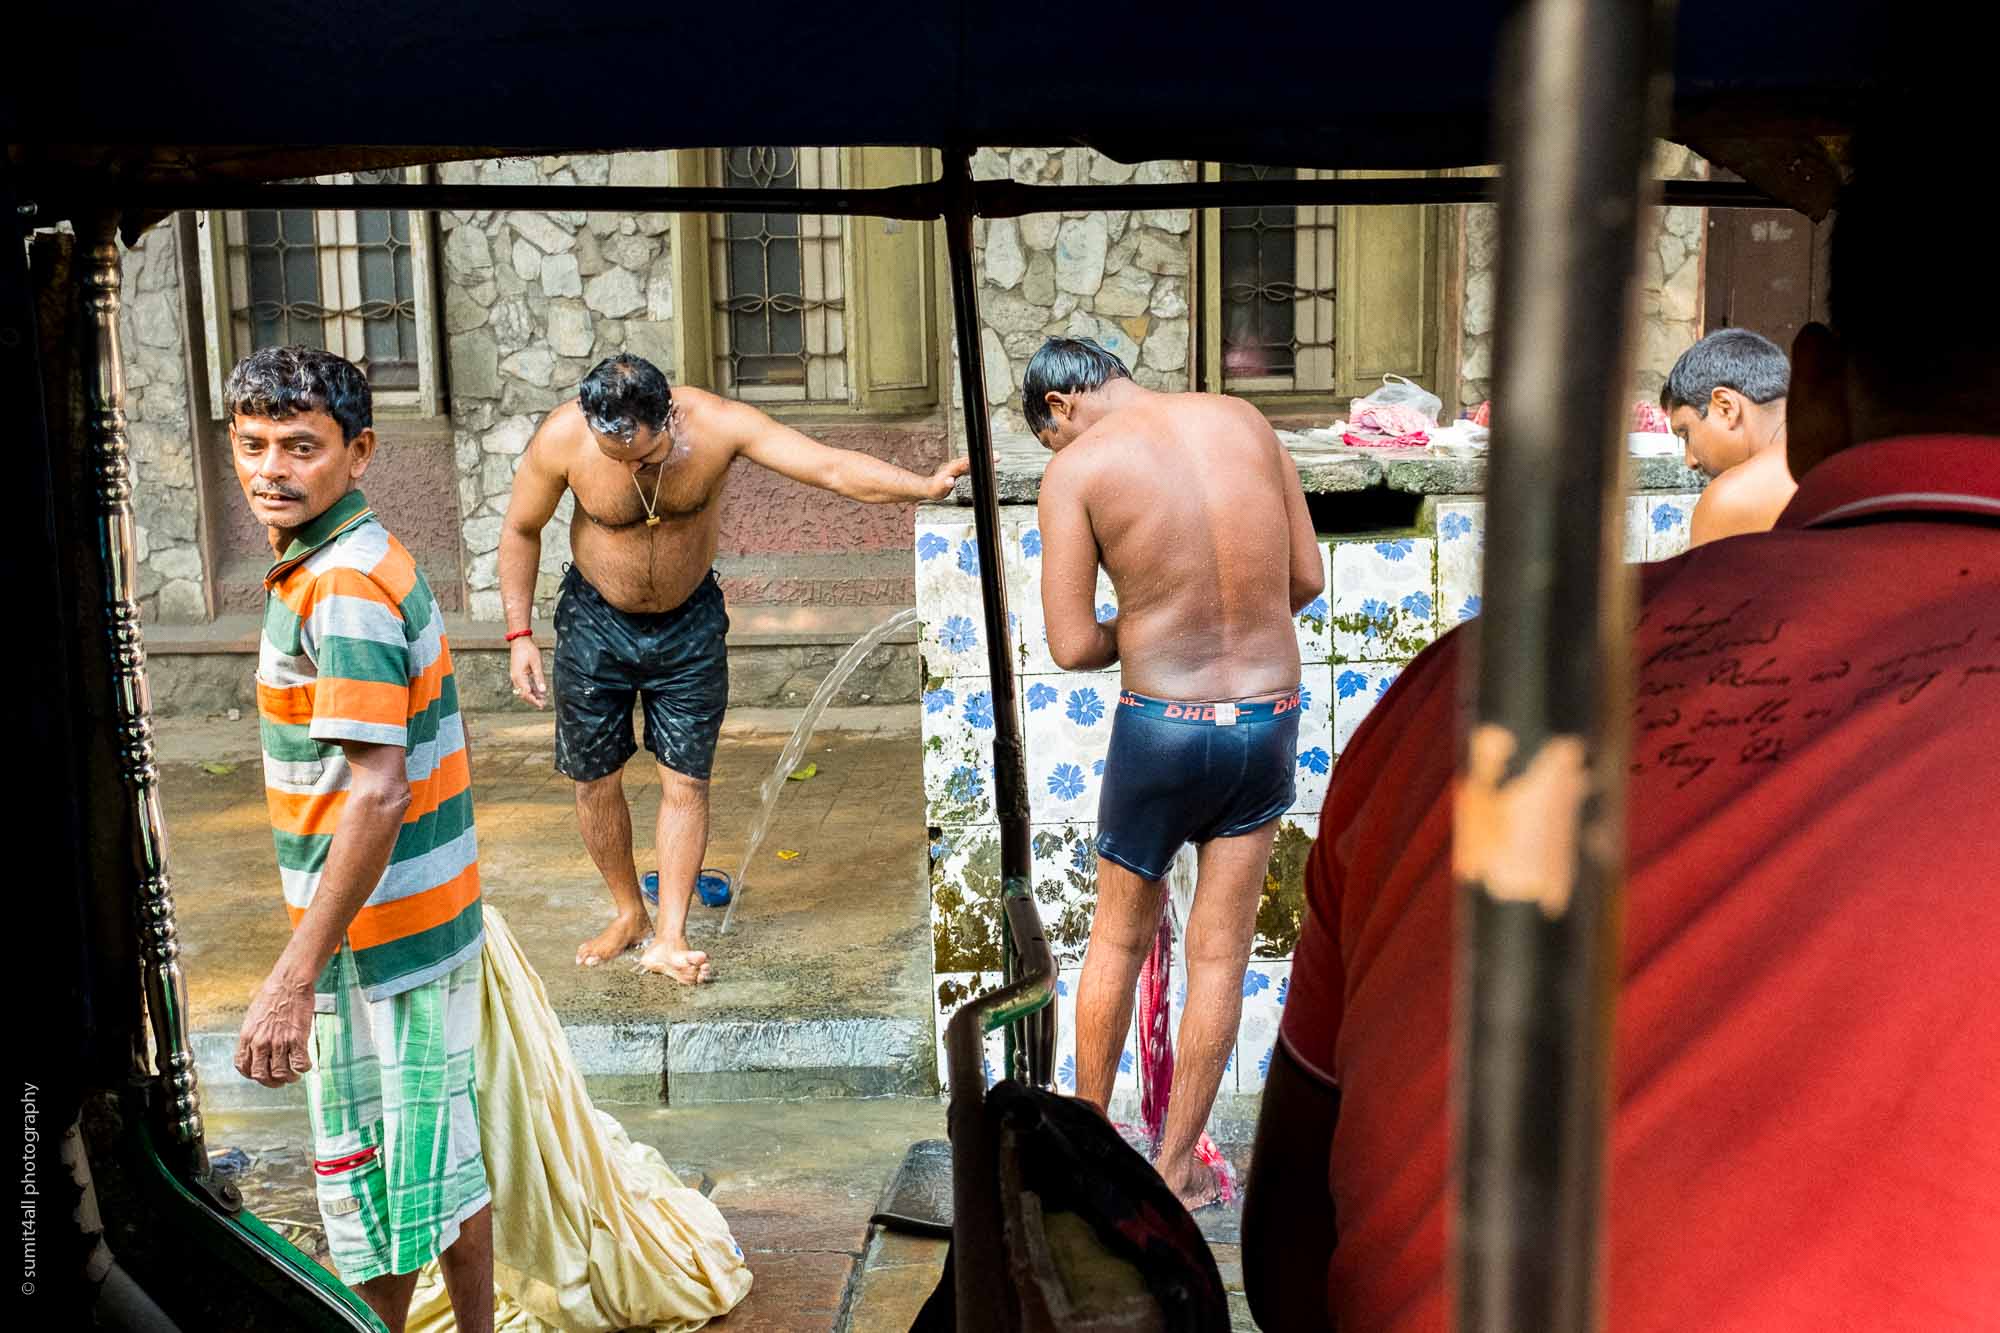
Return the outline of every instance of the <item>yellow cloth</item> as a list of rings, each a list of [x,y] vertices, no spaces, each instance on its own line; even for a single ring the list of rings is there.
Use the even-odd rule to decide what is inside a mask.
[[[719,1210],[698,1191],[683,1185],[654,1148],[631,1141],[618,1121],[593,1107],[541,983],[497,912],[485,905],[482,1027],[475,1051],[481,1135],[493,1197],[496,1328],[506,1333],[609,1333],[630,1328],[686,1333],[731,1310],[751,1289],[751,1273]],[[424,1268],[408,1319],[408,1333],[441,1333],[456,1327],[436,1261]]]

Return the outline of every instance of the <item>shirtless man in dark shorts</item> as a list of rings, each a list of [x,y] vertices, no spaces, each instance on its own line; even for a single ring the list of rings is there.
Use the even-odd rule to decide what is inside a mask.
[[[1162,880],[1182,844],[1197,844],[1200,869],[1185,942],[1190,974],[1178,1038],[1175,1084],[1156,1167],[1168,1185],[1192,1208],[1216,1199],[1218,1184],[1195,1154],[1241,1019],[1243,981],[1277,818],[1293,804],[1301,670],[1293,616],[1323,590],[1322,564],[1296,469],[1261,413],[1240,400],[1213,394],[1162,394],[1138,386],[1117,359],[1091,340],[1049,339],[1026,370],[1022,405],[1029,427],[1053,453],[1040,490],[1044,609],[1051,656],[1066,671],[1122,665],[1122,688],[1106,762],[1098,820],[1098,901],[1078,991],[1077,1096],[1105,1108],[1132,1013],[1136,980],[1164,907]],[[1119,614],[1102,624],[1094,616],[1094,591],[1100,562],[1117,589]]]
[[[707,845],[709,774],[727,700],[726,611],[713,567],[726,474],[739,456],[797,481],[868,503],[905,503],[943,498],[967,465],[957,459],[925,477],[857,452],[827,447],[745,405],[693,388],[670,389],[664,374],[642,358],[620,354],[593,368],[575,400],[552,410],[531,441],[516,476],[501,536],[498,565],[515,693],[541,709],[549,699],[530,622],[542,532],[566,491],[575,496],[572,555],[555,611],[555,768],[574,781],[581,835],[614,900],[614,921],[577,950],[577,962],[588,967],[620,955],[651,932],[641,965],[691,984],[711,977],[707,954],[691,949],[684,932],[688,905]],[[635,698],[644,698],[644,743],[657,761],[662,791],[655,836],[661,889],[656,930],[641,897],[621,770],[637,748],[630,719]]]

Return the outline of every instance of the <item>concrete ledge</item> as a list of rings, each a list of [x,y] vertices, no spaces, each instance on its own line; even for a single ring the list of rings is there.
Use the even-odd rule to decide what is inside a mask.
[[[667,1099],[671,1105],[715,1101],[780,1100],[836,1096],[912,1095],[931,1091],[936,1086],[928,1025],[912,1019],[859,1018],[851,1019],[713,1021],[672,1025],[667,1035]]]
[[[1416,494],[1478,495],[1485,491],[1486,459],[1453,457],[1425,449],[1401,451],[1356,450],[1310,438],[1298,432],[1280,430],[1279,435],[1297,465],[1303,489],[1310,494],[1365,490],[1375,486]],[[1002,504],[1035,503],[1050,454],[1035,440],[1025,435],[1001,435],[994,438],[997,493]],[[1706,482],[1700,473],[1684,468],[1679,457],[1628,457],[1625,489],[1636,491],[1690,492],[1702,489]],[[963,477],[954,487],[948,503],[967,507],[972,503],[970,481]]]
[[[729,647],[846,645],[906,607],[901,605],[840,606],[754,606],[730,607]],[[148,623],[143,627],[148,656],[240,654],[256,656],[261,624],[258,616],[237,614],[194,624]],[[444,629],[455,651],[507,650],[504,624],[447,614]],[[918,632],[914,625],[889,636],[886,644],[917,643]],[[553,628],[538,626],[543,636],[552,640]]]
[[[937,1088],[928,1024],[916,1019],[820,1018],[800,1020],[719,1020],[661,1025],[640,1023],[564,1025],[572,1056],[593,1100],[605,1104],[677,1104],[930,1094]],[[302,1109],[307,1103],[302,1083],[270,1090],[241,1077],[233,1068],[236,1032],[204,1032],[192,1036],[202,1105],[217,1110]]]
[[[729,644],[729,703],[732,708],[797,706],[809,698],[853,641],[903,607],[817,607],[752,607],[733,610]],[[247,714],[255,709],[254,668],[260,625],[255,617],[233,616],[198,625],[149,625],[144,629],[154,710],[160,716],[212,715],[234,708]],[[502,625],[446,616],[463,707],[481,712],[534,711],[514,697],[508,677],[509,655]],[[894,634],[865,659],[834,698],[840,707],[915,703],[921,688],[917,629],[913,626]],[[544,668],[550,670],[551,643],[543,642]]]

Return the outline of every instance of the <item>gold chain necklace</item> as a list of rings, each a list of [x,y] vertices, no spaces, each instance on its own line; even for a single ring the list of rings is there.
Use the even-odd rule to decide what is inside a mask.
[[[637,471],[632,474],[632,480],[646,513],[645,523],[649,528],[658,526],[661,521],[660,515],[655,511],[666,465],[663,459],[660,465],[652,498],[649,502],[639,483]]]

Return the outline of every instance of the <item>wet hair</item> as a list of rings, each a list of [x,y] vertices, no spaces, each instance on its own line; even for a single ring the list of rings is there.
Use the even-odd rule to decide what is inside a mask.
[[[657,431],[666,425],[672,390],[665,375],[649,361],[629,353],[619,353],[601,361],[584,377],[579,390],[579,404],[588,424],[599,433],[614,436],[624,435],[640,424]]]
[[[1966,180],[1965,146],[1956,130],[1985,122],[1971,85],[1906,98],[1884,94],[1877,120],[1857,134],[1851,147],[1852,177],[1838,199],[1829,254],[1829,313],[1845,354],[1850,380],[1861,397],[1931,419],[1938,430],[1992,430],[2000,415],[1994,401],[1994,381],[2000,374],[2000,324],[1992,315],[2000,300],[2000,272],[1975,247],[1976,230],[1962,227],[1940,201]]]
[[[1660,393],[1660,406],[1669,412],[1686,405],[1705,419],[1714,389],[1732,389],[1761,406],[1786,396],[1791,371],[1786,353],[1768,339],[1745,328],[1724,328],[1708,335],[1682,353],[1669,373]]]
[[[263,347],[240,360],[230,372],[223,393],[225,411],[233,418],[238,415],[279,420],[319,410],[328,414],[340,428],[344,442],[350,442],[372,424],[372,394],[364,372],[352,362],[330,352],[299,346]]]
[[[1048,393],[1086,393],[1102,387],[1109,380],[1131,377],[1124,363],[1097,342],[1087,338],[1050,337],[1034,355],[1025,372],[1022,391],[1022,411],[1030,432],[1038,436],[1054,424],[1046,399]]]

